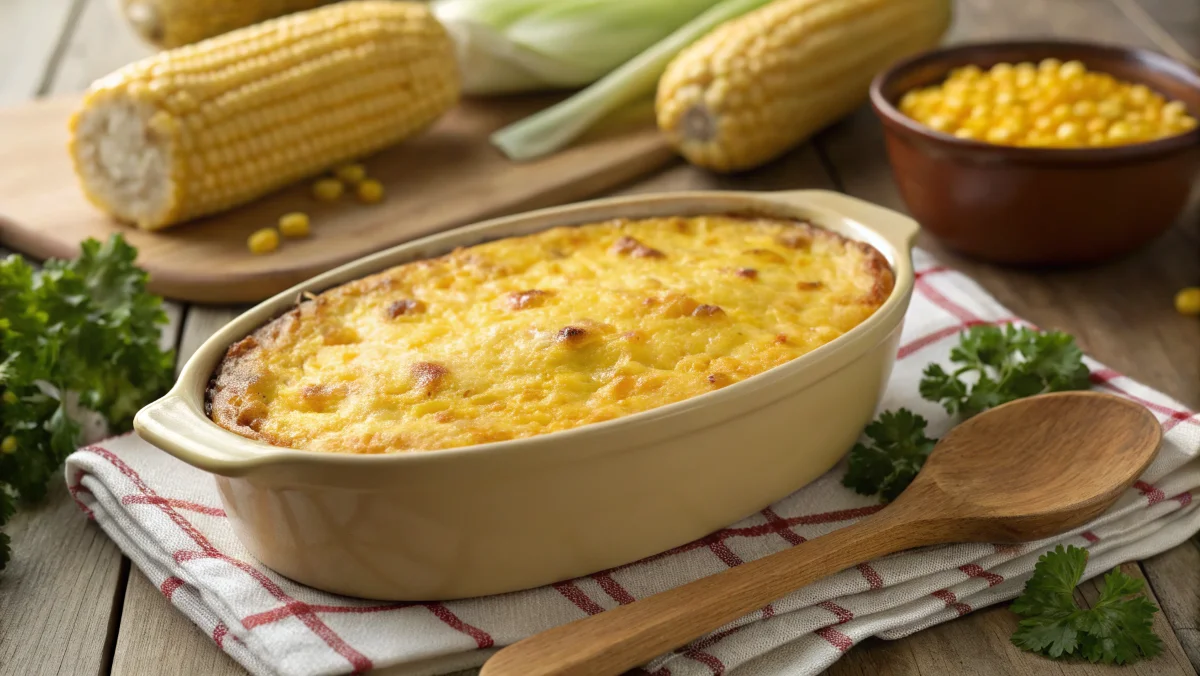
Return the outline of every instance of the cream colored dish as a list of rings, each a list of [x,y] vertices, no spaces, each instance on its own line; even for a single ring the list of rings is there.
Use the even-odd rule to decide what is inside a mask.
[[[191,465],[215,474],[224,506],[240,540],[263,564],[297,581],[327,591],[370,598],[409,601],[462,598],[529,588],[621,565],[704,536],[774,502],[826,472],[847,452],[872,416],[890,372],[913,285],[910,248],[918,227],[911,219],[862,201],[824,190],[773,193],[689,192],[604,199],[502,218],[421,239],[343,266],[263,302],[218,331],[195,352],[171,392],[140,411],[133,424],[143,438]],[[429,452],[380,455],[328,454],[274,447],[221,429],[204,414],[205,389],[227,347],[293,306],[299,292],[320,291],[408,261],[441,255],[458,246],[607,218],[749,212],[803,219],[877,248],[894,268],[895,286],[889,298],[872,316],[844,335],[796,359],[719,390],[618,419],[533,437]]]

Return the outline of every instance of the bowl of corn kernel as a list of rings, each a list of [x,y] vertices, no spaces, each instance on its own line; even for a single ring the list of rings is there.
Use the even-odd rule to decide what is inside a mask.
[[[883,124],[887,151],[899,192],[912,215],[947,247],[982,260],[1015,265],[1055,265],[1096,263],[1136,250],[1169,228],[1183,211],[1200,170],[1200,76],[1186,66],[1155,52],[1094,44],[1069,42],[1015,42],[961,45],[923,53],[894,65],[875,79],[871,89],[872,106]]]

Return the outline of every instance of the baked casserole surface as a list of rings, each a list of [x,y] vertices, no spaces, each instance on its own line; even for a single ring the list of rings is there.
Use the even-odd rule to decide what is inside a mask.
[[[741,381],[803,355],[849,331],[874,313],[891,294],[895,276],[876,249],[804,222],[750,216],[714,215],[619,220],[553,229],[459,249],[441,257],[404,264],[300,300],[296,307],[229,348],[210,382],[207,405],[212,420],[230,431],[278,446],[315,451],[368,454],[442,449],[533,436],[608,420],[683,400]]]

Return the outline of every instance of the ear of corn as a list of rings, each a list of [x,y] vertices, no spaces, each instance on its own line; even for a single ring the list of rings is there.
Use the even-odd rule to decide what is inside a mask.
[[[310,9],[331,0],[120,0],[123,14],[140,37],[159,48],[171,48],[196,42],[289,13]]]
[[[273,190],[395,143],[428,126],[459,99],[459,77],[451,39],[423,5],[385,0],[359,0],[293,14],[150,57],[130,65],[94,83],[71,121],[71,154],[85,193],[96,204],[118,218],[151,230],[243,204]]]
[[[724,24],[682,51],[671,63],[659,82],[656,103],[658,124],[674,147],[691,163],[719,171],[735,171],[755,167],[782,154],[866,100],[872,78],[893,61],[935,45],[950,24],[950,0],[776,0],[770,4]]]

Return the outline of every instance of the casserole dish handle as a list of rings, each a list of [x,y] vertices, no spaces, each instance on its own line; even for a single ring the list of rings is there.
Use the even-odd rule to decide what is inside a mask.
[[[238,476],[246,474],[252,467],[256,458],[261,460],[261,453],[250,447],[258,444],[222,429],[195,413],[193,407],[180,392],[173,390],[161,398],[144,407],[134,416],[133,427],[139,436],[153,445],[188,464],[208,472],[224,476]]]
[[[898,212],[837,192],[825,190],[795,190],[772,193],[774,197],[784,202],[798,206],[824,208],[865,225],[881,234],[896,251],[906,253],[910,251],[920,228],[916,221]]]

